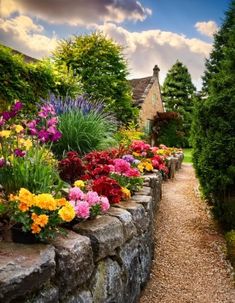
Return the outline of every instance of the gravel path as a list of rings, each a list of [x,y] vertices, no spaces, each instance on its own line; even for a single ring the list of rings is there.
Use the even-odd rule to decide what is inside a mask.
[[[177,173],[174,181],[165,182],[163,186],[163,196],[156,219],[155,236],[156,245],[155,250],[155,258],[150,279],[140,299],[140,303],[235,303],[235,290],[233,282],[230,264],[225,260],[225,242],[209,213],[204,202],[202,202],[198,196],[196,188],[198,186],[192,166],[188,164],[184,164],[181,170]]]

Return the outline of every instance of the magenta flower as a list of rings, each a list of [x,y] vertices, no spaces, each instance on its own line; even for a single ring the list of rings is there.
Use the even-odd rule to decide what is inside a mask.
[[[6,164],[6,163],[5,159],[1,158],[0,161],[0,168],[4,167]]]
[[[14,151],[14,155],[17,157],[24,157],[26,153],[26,152],[20,149],[15,149]]]
[[[23,106],[23,104],[19,101],[17,101],[14,105],[12,109],[14,112],[17,112],[21,110]]]
[[[126,173],[130,168],[130,163],[129,163],[126,161],[122,159],[114,159],[114,165],[116,174],[117,173],[121,173],[119,174]]]
[[[41,142],[46,143],[44,142],[48,142],[49,138],[49,133],[44,129],[43,129],[39,131],[38,134],[38,138]]]
[[[78,202],[75,208],[77,216],[81,218],[86,219],[89,217],[90,213],[90,207],[88,203],[84,201],[79,201],[79,204]]]
[[[100,197],[101,206],[102,212],[106,212],[110,207],[110,205],[109,201],[107,197],[102,197],[104,196]]]
[[[86,195],[85,194],[85,199],[88,203],[90,206],[94,205],[98,203],[100,199],[99,198],[99,194],[98,196],[97,192],[93,191],[88,191]]]
[[[82,200],[84,198],[84,194],[81,190],[80,188],[76,187],[72,188],[71,188],[69,192],[69,199],[72,200]]]
[[[124,174],[125,176],[130,177],[140,177],[140,173],[138,169],[136,168],[131,168],[125,173]]]
[[[57,117],[53,117],[47,121],[47,123],[48,127],[53,126],[55,126],[58,122],[58,118]]]
[[[62,133],[58,131],[56,131],[55,134],[52,135],[51,140],[53,142],[57,141],[62,137]]]

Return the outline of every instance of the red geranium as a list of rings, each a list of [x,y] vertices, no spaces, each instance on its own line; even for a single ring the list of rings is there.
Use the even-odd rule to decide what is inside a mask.
[[[122,192],[121,187],[115,180],[109,177],[103,176],[96,180],[95,179],[92,188],[95,191],[100,195],[102,196],[106,196],[111,204],[118,203],[120,202],[122,196]]]

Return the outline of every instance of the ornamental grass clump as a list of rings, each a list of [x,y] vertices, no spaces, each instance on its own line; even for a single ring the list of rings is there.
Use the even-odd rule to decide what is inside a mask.
[[[114,143],[110,138],[111,138],[116,129],[116,125],[111,123],[105,118],[100,114],[92,111],[84,115],[84,113],[80,110],[74,110],[72,111],[66,112],[59,116],[59,121],[58,126],[59,130],[62,134],[62,138],[58,142],[53,145],[53,149],[56,154],[60,157],[66,152],[71,151],[75,151],[84,154],[89,152],[93,150],[101,149],[110,145]]]

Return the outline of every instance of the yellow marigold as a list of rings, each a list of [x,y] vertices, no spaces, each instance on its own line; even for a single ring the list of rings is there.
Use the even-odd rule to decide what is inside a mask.
[[[144,165],[141,163],[139,163],[137,167],[140,172],[143,172],[144,170]]]
[[[19,133],[23,131],[25,129],[20,125],[15,125],[14,128],[17,134],[18,133]]]
[[[11,134],[11,131],[9,130],[3,130],[1,131],[0,132],[0,137],[8,138]]]
[[[83,188],[85,187],[85,185],[84,181],[80,180],[78,180],[74,182],[74,186],[76,187]]]
[[[34,204],[42,209],[48,210],[52,211],[57,209],[57,205],[56,201],[51,194],[50,194],[45,193],[37,195],[34,199]]]
[[[131,196],[130,189],[129,191],[126,187],[122,187],[121,189],[123,194],[123,196],[125,199],[129,199]]]
[[[33,223],[31,226],[31,229],[33,234],[37,234],[40,233],[41,229],[37,224]]]
[[[62,220],[66,222],[69,222],[73,220],[75,216],[75,211],[72,205],[68,203],[66,203],[66,205],[61,208],[58,213]]]
[[[35,224],[40,226],[41,227],[45,227],[47,225],[48,221],[49,220],[47,215],[44,214],[40,215],[36,215],[34,212],[31,217]]]
[[[20,202],[18,206],[18,207],[20,211],[25,212],[29,210],[29,206],[25,203],[24,202]]]
[[[60,199],[55,199],[56,202],[58,207],[65,206],[67,202],[68,201],[64,198],[58,198]]]
[[[24,188],[21,188],[19,192],[18,198],[21,203],[24,203],[28,205],[29,207],[33,205],[34,201],[34,195],[28,190]]]

